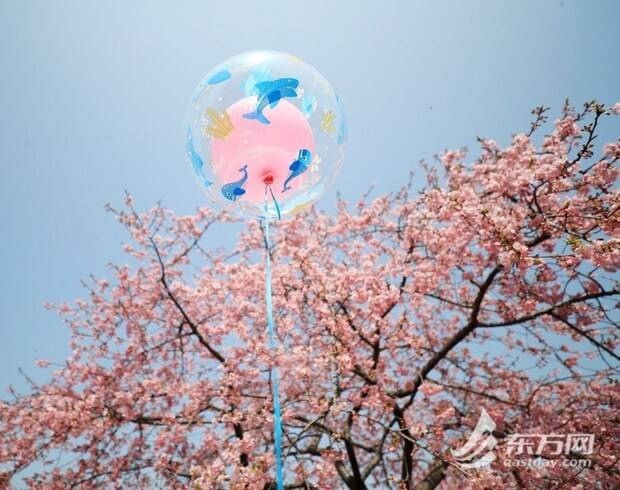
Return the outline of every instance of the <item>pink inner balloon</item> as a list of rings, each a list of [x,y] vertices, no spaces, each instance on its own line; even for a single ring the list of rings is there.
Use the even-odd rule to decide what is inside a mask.
[[[244,186],[246,193],[241,199],[257,204],[265,201],[266,183],[271,182],[271,188],[279,202],[285,202],[305,180],[305,174],[301,174],[290,181],[290,190],[282,192],[284,182],[291,173],[289,169],[292,162],[296,160],[301,149],[308,149],[314,154],[314,137],[308,122],[300,110],[286,100],[280,100],[275,108],[266,107],[262,113],[271,123],[264,124],[254,119],[246,119],[243,115],[255,111],[257,102],[257,97],[245,97],[227,108],[234,130],[224,139],[213,138],[211,147],[215,170],[221,185],[239,180],[244,174],[238,170],[247,164],[249,177]]]

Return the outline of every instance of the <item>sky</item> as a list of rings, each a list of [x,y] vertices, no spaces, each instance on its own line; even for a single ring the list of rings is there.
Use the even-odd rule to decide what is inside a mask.
[[[241,51],[271,49],[293,53],[317,68],[335,86],[348,120],[347,156],[336,184],[319,203],[319,207],[332,213],[337,190],[347,201],[355,201],[375,183],[375,195],[400,189],[413,169],[421,176],[419,162],[449,148],[475,147],[476,136],[490,137],[506,145],[512,134],[528,129],[533,106],[544,104],[558,112],[565,97],[579,104],[594,98],[609,104],[620,101],[620,64],[618,60],[620,3],[612,0],[592,2],[564,0],[436,2],[405,1],[180,1],[1,1],[0,6],[0,262],[2,269],[0,288],[0,391],[10,384],[27,389],[18,368],[41,381],[33,362],[37,357],[61,362],[68,354],[68,331],[56,315],[43,309],[42,303],[67,301],[86,296],[80,282],[91,274],[101,277],[109,275],[108,263],[126,263],[120,246],[126,234],[103,207],[108,202],[121,206],[125,189],[133,195],[138,209],[147,209],[159,200],[181,215],[208,203],[195,181],[184,153],[184,114],[194,87],[213,66]],[[231,246],[238,230],[231,226],[221,226],[206,246]],[[618,138],[617,127],[603,128],[601,139]]]

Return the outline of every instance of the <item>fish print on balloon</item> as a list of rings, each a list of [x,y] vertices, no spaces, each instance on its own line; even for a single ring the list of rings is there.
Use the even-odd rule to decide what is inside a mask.
[[[301,104],[301,109],[307,119],[311,116],[316,109],[317,105],[317,101],[316,97],[310,94],[306,94],[302,99]]]
[[[196,174],[201,177],[202,182],[205,187],[208,187],[213,184],[205,177],[204,172],[204,163],[202,159],[194,147],[192,136],[189,129],[187,133],[186,152],[188,157]]]
[[[222,195],[227,199],[231,201],[235,201],[247,192],[242,188],[248,180],[248,165],[246,164],[238,170],[244,173],[243,177],[237,181],[225,184],[221,189]]]
[[[298,97],[296,90],[299,84],[299,80],[292,78],[281,78],[276,80],[260,82],[255,85],[255,89],[258,90],[258,99],[255,111],[243,115],[247,119],[256,120],[264,124],[271,124],[262,112],[268,107],[275,108],[280,100],[286,97],[294,98]]]
[[[337,138],[337,143],[340,145],[344,143],[346,139],[347,135],[346,124],[344,118],[341,118]]]
[[[224,69],[217,72],[211,77],[209,78],[208,83],[210,85],[214,85],[225,81],[231,78],[231,72],[228,70]]]
[[[196,103],[201,96],[206,94],[204,91],[209,89],[213,86],[221,83],[231,78],[233,74],[228,70],[224,69],[217,72],[213,75],[207,80],[202,81],[194,92],[191,100]]]
[[[312,161],[312,155],[309,149],[301,149],[296,160],[288,167],[291,172],[285,181],[283,186],[282,193],[292,188],[289,185],[290,181],[297,177],[306,171],[310,165]]]

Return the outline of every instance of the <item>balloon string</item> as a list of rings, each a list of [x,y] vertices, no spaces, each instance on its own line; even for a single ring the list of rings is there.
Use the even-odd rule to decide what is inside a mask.
[[[281,449],[282,434],[281,411],[279,397],[279,387],[277,365],[271,367],[272,394],[273,398],[274,422],[274,435],[276,464],[277,484],[277,490],[283,490],[282,447]],[[267,254],[266,259],[265,296],[267,311],[267,316],[269,343],[269,348],[275,352],[277,344],[273,319],[272,294],[271,259],[270,257],[271,249],[269,227],[269,212],[265,204],[265,232],[266,250]]]
[[[280,207],[276,198],[270,185],[267,184],[266,186],[268,189],[270,193],[277,212],[278,220],[281,220],[281,214]]]

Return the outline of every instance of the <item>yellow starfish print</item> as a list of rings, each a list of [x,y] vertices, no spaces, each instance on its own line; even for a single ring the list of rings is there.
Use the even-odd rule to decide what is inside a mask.
[[[214,137],[220,139],[224,139],[233,131],[234,127],[231,121],[230,117],[226,111],[220,112],[211,108],[207,108],[206,113],[209,119],[209,124],[204,128],[204,132],[209,134]]]
[[[332,111],[324,111],[320,125],[323,130],[328,133],[333,133],[337,129],[334,127],[335,113]]]

